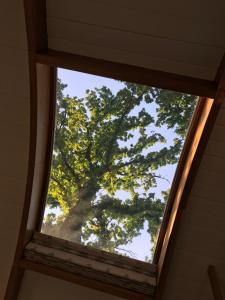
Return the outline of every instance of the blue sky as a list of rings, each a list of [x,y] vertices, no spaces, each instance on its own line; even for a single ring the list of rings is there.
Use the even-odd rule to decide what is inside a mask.
[[[106,78],[73,71],[62,69],[58,69],[58,76],[67,86],[64,91],[64,94],[73,97],[83,98],[87,89],[91,90],[97,87],[108,86],[114,94],[123,87],[123,83],[116,80]],[[143,231],[142,229],[140,236],[133,239],[133,242],[125,246],[121,246],[121,248],[131,251],[136,254],[133,258],[144,260],[146,256],[150,257],[151,241],[150,235],[146,232],[146,225]],[[157,187],[154,191],[157,197],[161,197],[161,191],[165,191],[171,186],[174,174],[176,167],[175,165],[169,165],[159,169],[157,173],[166,178],[170,183],[164,180],[159,179],[158,182]],[[156,129],[167,139],[167,146],[172,145],[173,140],[176,136],[173,131],[174,130],[169,130],[165,127],[161,127]],[[155,110],[156,106],[149,104],[147,108],[150,113],[154,116],[156,114]],[[116,196],[124,200],[127,196],[127,192],[118,191]],[[47,208],[46,213],[50,212]],[[155,148],[160,147],[161,149],[161,145]]]

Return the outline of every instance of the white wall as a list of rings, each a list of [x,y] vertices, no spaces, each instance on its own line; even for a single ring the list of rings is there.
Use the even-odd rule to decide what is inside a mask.
[[[23,0],[2,0],[0,3],[0,136],[1,140],[0,147],[0,246],[0,299],[3,299],[4,294],[14,255],[21,218],[22,207],[24,199],[28,157],[29,127],[29,95],[28,64],[25,25],[23,10]]]

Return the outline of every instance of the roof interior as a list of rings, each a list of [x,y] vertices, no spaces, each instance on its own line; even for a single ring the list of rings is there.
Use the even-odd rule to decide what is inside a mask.
[[[75,2],[71,0],[47,0],[48,14],[49,46],[54,49],[136,65],[200,78],[213,80],[225,50],[225,34],[224,1],[187,1],[183,2],[177,1],[168,2],[143,0],[138,2],[133,0],[84,0]],[[0,28],[0,62],[1,68],[0,93],[1,97],[0,122],[0,130],[2,139],[0,161],[0,188],[1,192],[0,211],[0,237],[1,241],[0,258],[0,299],[3,299],[14,255],[21,219],[27,173],[29,140],[29,91],[28,62],[23,1],[1,0],[0,16],[2,24]],[[225,103],[224,103],[209,141],[193,188],[188,200],[186,209],[182,213],[182,218],[169,268],[163,300],[172,299],[213,299],[206,274],[207,264],[215,264],[219,277],[224,287],[225,269],[224,261],[225,245],[224,231],[225,225],[225,187],[224,183],[225,173]],[[115,300],[119,298],[95,291],[36,273],[26,271],[19,297],[20,300],[51,299],[64,299],[67,292],[69,300],[75,294],[85,300],[92,298]]]
[[[133,1],[120,1],[80,0],[75,2],[71,0],[62,1],[56,0],[47,0],[47,19],[49,48],[118,62],[145,67],[152,69],[175,73],[197,78],[213,80],[224,53],[225,45],[225,36],[224,32],[225,22],[222,12],[225,8],[225,4],[221,0],[218,5],[214,5],[213,1],[186,1],[181,3],[175,0],[171,2],[155,1],[147,1],[143,0],[139,2]]]

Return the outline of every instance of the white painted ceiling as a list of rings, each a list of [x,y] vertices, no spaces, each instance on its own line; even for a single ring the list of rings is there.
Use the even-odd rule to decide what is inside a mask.
[[[225,20],[224,16],[225,6],[225,1],[221,0],[217,1],[181,1],[175,0],[171,1],[129,0],[81,0],[77,1],[71,0],[47,0],[47,22],[50,48],[88,56],[110,60],[149,68],[199,78],[213,80],[224,53],[225,47]]]

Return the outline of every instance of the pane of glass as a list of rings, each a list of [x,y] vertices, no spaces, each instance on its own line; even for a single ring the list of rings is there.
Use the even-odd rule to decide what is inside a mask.
[[[165,206],[173,179],[176,167],[198,97],[156,88],[124,82],[68,70],[58,69],[56,123],[54,145],[50,179],[44,219],[42,226],[43,233],[102,249],[103,250],[121,254],[140,260],[151,262]]]

